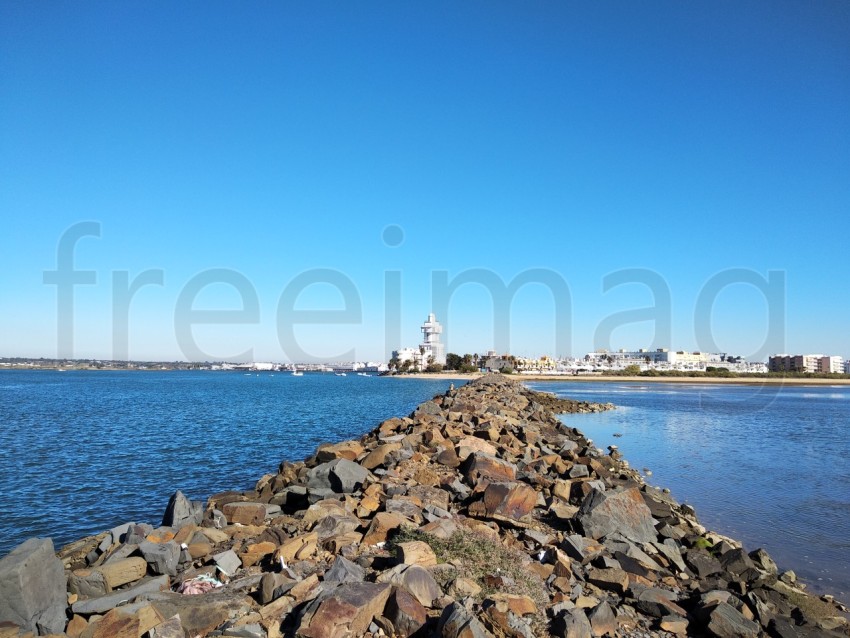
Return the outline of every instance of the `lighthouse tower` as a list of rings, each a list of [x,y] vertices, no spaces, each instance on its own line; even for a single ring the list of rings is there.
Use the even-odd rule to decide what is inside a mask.
[[[424,324],[420,327],[423,334],[423,342],[419,345],[424,351],[424,358],[432,357],[435,364],[445,365],[446,361],[445,350],[445,346],[440,341],[440,336],[443,330],[442,326],[436,319],[434,313],[430,313]]]

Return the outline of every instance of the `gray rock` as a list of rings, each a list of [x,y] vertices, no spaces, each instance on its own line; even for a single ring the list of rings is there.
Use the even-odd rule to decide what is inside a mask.
[[[569,472],[569,478],[577,478],[588,477],[590,474],[588,466],[581,464],[577,464],[572,467]]]
[[[124,543],[127,544],[133,544],[137,545],[144,541],[149,534],[154,530],[151,524],[138,524],[130,527],[125,534]]]
[[[112,543],[122,543],[126,542],[128,533],[136,526],[136,522],[128,522],[110,529],[110,532]]]
[[[553,635],[563,638],[592,638],[593,634],[592,627],[587,617],[582,609],[578,608],[568,609],[554,619],[552,623],[552,627]]]
[[[318,535],[320,541],[330,538],[334,536],[356,530],[362,524],[355,516],[331,514],[320,519],[313,529]]]
[[[338,459],[331,462],[330,481],[330,486],[335,492],[350,493],[360,489],[370,475],[370,472],[358,464],[346,459]]]
[[[388,571],[384,572],[378,576],[378,582],[388,582],[404,589],[417,599],[419,603],[426,607],[431,607],[434,600],[441,596],[442,592],[431,573],[426,569],[418,565],[412,565],[400,564]]]
[[[637,542],[656,542],[657,536],[650,510],[646,505],[638,489],[629,488],[624,490],[603,492],[593,489],[583,502],[578,512],[577,517],[583,528],[586,536],[597,539],[617,532],[627,539]]]
[[[203,518],[203,503],[190,501],[179,489],[170,498],[165,511],[162,522],[162,526],[174,527],[179,528],[187,524],[193,524],[200,525]]]
[[[65,627],[66,581],[62,561],[56,557],[51,538],[31,538],[18,546],[0,560],[0,622],[9,621],[27,630],[43,634],[63,632]]]
[[[149,632],[149,638],[186,638],[181,624],[179,615],[174,615],[174,616],[154,627]]]
[[[599,636],[603,636],[607,634],[613,636],[618,626],[615,612],[607,602],[603,601],[591,610],[588,615],[588,621],[590,622],[594,635]]]
[[[365,569],[341,556],[337,556],[330,570],[325,573],[324,578],[325,582],[339,583],[354,582],[362,582],[365,578]]]
[[[755,637],[759,635],[760,629],[757,623],[746,618],[737,610],[727,603],[721,602],[710,612],[709,616],[708,629],[715,636],[719,638],[742,638],[751,636]]]
[[[103,614],[120,605],[134,600],[141,595],[160,591],[169,585],[168,576],[163,575],[141,581],[131,588],[114,592],[100,597],[77,601],[72,606],[72,611],[76,614],[86,615],[95,614]]]
[[[469,611],[456,602],[453,602],[444,609],[439,622],[439,635],[443,638],[457,638],[462,635],[466,638],[487,638],[493,635],[486,630],[482,623]]]
[[[220,571],[228,576],[232,576],[241,566],[241,561],[236,553],[232,549],[213,555],[213,560]]]
[[[257,623],[252,623],[224,630],[222,635],[227,637],[248,638],[265,638],[267,634],[261,625]]]
[[[705,578],[713,574],[718,574],[722,572],[723,568],[719,560],[704,550],[698,549],[691,549],[686,552],[685,559],[687,563],[696,573],[701,578]]]
[[[174,576],[177,574],[177,568],[180,558],[180,546],[172,540],[164,543],[155,543],[148,541],[144,541],[139,546],[139,550],[153,573]]]

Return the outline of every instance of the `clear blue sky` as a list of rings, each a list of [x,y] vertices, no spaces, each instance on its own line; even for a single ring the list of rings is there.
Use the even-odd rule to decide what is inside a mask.
[[[259,305],[242,325],[226,319],[190,328],[191,342],[214,359],[247,352],[256,360],[300,359],[277,328],[293,319],[290,310],[350,309],[346,324],[311,320],[292,329],[297,348],[314,356],[334,358],[354,348],[357,359],[383,359],[387,345],[414,345],[426,313],[443,303],[448,350],[471,353],[506,345],[516,354],[583,354],[596,346],[710,348],[749,356],[775,350],[850,355],[850,259],[850,3],[826,2],[350,3],[1,3],[0,8],[0,216],[3,232],[0,302],[0,356],[56,356],[61,344],[57,324],[69,325],[47,271],[56,271],[59,238],[77,222],[94,221],[101,235],[79,238],[72,258],[77,269],[96,272],[95,284],[73,286],[73,355],[110,358],[125,345],[131,359],[185,359],[177,301],[200,273],[216,268],[242,274],[249,293],[215,278],[190,299],[193,308],[239,310],[252,290]],[[460,286],[448,301],[431,284],[445,270],[450,281],[468,271],[475,282],[488,273],[502,283],[544,271],[548,284],[530,283],[494,311],[509,334],[499,333],[488,289],[476,282]],[[141,287],[129,305],[128,333],[116,336],[116,281],[158,268],[164,284]],[[632,268],[647,270],[670,298],[655,302],[646,275],[620,274],[623,284],[604,292],[605,276]],[[656,321],[628,322],[610,316],[654,304]],[[401,299],[384,292],[389,271],[401,273]],[[768,295],[745,282],[747,276],[766,279],[775,270]],[[299,282],[307,284],[278,315],[279,300]],[[338,289],[339,276],[350,282],[361,312]]]

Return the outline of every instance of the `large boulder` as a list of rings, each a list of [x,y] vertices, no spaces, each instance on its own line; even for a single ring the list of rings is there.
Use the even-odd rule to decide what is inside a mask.
[[[391,591],[391,585],[361,582],[341,584],[330,595],[320,602],[312,615],[305,617],[298,631],[298,635],[308,638],[335,638],[339,636],[358,636],[363,634],[375,617],[382,614]]]
[[[739,611],[727,603],[721,602],[715,607],[711,611],[709,615],[708,630],[715,636],[719,638],[742,638],[751,636],[754,637],[758,636],[760,632],[759,625],[753,621],[748,619]]]
[[[627,539],[636,542],[653,542],[658,539],[651,513],[637,488],[630,488],[617,491],[603,491],[594,488],[584,500],[577,515],[587,537],[598,539],[617,532]]]
[[[335,493],[351,493],[361,488],[363,484],[371,474],[366,468],[345,458],[339,458],[332,461],[318,465],[309,471],[307,479],[307,485],[310,490],[331,490]]]
[[[0,622],[9,621],[27,630],[41,634],[60,633],[64,631],[66,620],[65,612],[66,602],[66,581],[62,561],[56,557],[51,538],[31,538],[14,549],[0,560]]]
[[[518,521],[531,512],[538,500],[538,493],[525,483],[490,483],[484,493],[483,503],[486,516],[498,519],[508,519]]]
[[[198,501],[190,501],[179,489],[170,498],[163,517],[162,525],[179,528],[187,524],[191,524],[200,525],[203,519],[203,504]]]

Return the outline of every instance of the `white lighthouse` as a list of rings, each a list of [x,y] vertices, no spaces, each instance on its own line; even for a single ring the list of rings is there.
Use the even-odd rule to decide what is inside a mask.
[[[423,351],[423,358],[427,361],[429,357],[432,357],[433,363],[442,365],[446,364],[445,347],[440,341],[440,336],[443,329],[441,324],[437,321],[434,313],[429,313],[428,317],[421,327],[423,335],[423,342],[419,345]]]

